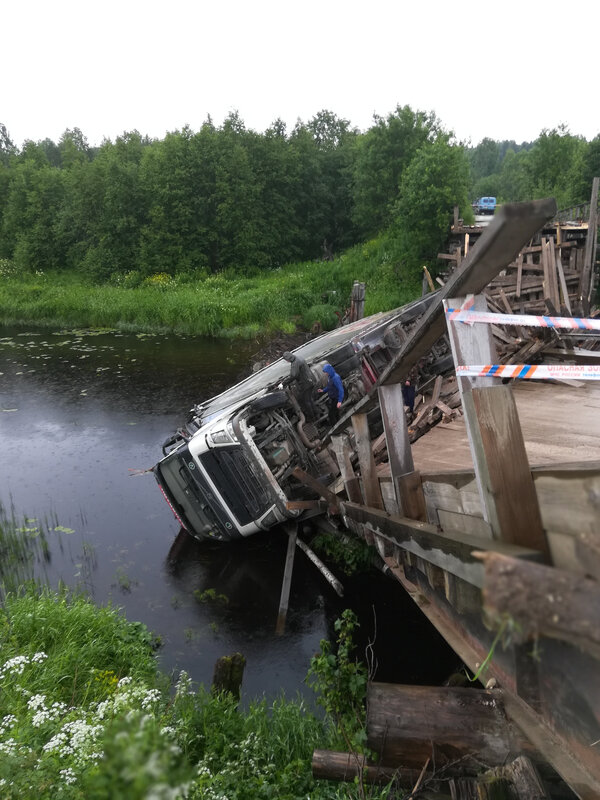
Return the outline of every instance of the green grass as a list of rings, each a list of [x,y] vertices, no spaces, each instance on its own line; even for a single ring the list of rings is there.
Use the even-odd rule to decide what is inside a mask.
[[[311,770],[312,750],[340,744],[331,717],[317,718],[300,699],[255,699],[242,711],[233,696],[194,686],[188,675],[181,673],[174,687],[156,668],[152,636],[142,624],[128,622],[115,607],[98,607],[80,596],[33,589],[6,596],[0,614],[0,795],[7,800],[57,797],[72,800],[167,798],[250,800],[310,798],[317,799],[388,796],[385,792],[367,793],[356,785],[313,781]]]
[[[123,275],[114,275],[112,283],[98,286],[73,273],[17,275],[6,260],[0,266],[0,321],[4,324],[24,324],[33,322],[49,326],[105,328],[135,331],[166,331],[192,335],[248,337],[279,332],[292,333],[299,327],[309,330],[316,321],[325,331],[335,326],[337,314],[348,308],[353,280],[366,282],[365,315],[390,309],[408,302],[419,295],[421,276],[405,268],[396,242],[390,238],[380,238],[351,249],[333,261],[295,264],[249,277],[230,272],[192,280],[189,275],[174,278],[164,275],[153,276],[142,281],[132,280]]]

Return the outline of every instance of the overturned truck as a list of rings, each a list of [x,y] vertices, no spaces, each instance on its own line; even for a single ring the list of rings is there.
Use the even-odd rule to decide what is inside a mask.
[[[314,420],[307,421],[290,382],[288,361],[279,359],[221,394],[192,408],[186,423],[163,444],[163,458],[154,466],[154,474],[167,501],[181,525],[199,540],[227,541],[250,535],[302,514],[302,502],[310,491],[293,476],[297,467],[327,486],[340,472],[325,443],[329,427],[324,398],[315,395],[317,413]],[[436,294],[431,294],[392,312],[380,313],[327,333],[298,347],[294,353],[304,359],[314,373],[315,387],[324,385],[323,364],[330,363],[342,378],[345,390],[343,413],[370,393],[384,370],[388,368],[412,327],[436,301]],[[435,375],[452,368],[452,360],[441,348],[424,361],[421,371]]]

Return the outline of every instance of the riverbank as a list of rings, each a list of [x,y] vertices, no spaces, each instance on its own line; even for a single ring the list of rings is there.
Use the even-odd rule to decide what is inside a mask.
[[[0,323],[7,325],[35,324],[57,327],[114,329],[133,332],[169,332],[189,335],[248,339],[334,328],[349,305],[353,280],[362,280],[367,286],[365,314],[388,310],[410,301],[420,293],[420,276],[412,274],[403,267],[393,239],[381,238],[351,249],[332,261],[294,264],[249,276],[230,272],[198,277],[187,275],[172,277],[161,273],[145,277],[133,272],[113,274],[110,283],[96,285],[80,274],[54,273],[17,274],[12,264],[5,260],[0,263]]]
[[[172,678],[157,671],[154,650],[157,642],[143,624],[127,621],[117,608],[96,606],[82,597],[31,588],[4,597],[0,611],[0,786],[5,800],[52,797],[78,800],[110,797],[145,798],[235,798],[251,800],[310,797],[321,800],[362,795],[358,787],[314,781],[310,767],[313,749],[340,746],[339,733],[331,715],[319,720],[300,699],[252,700],[243,711],[230,693],[216,694],[203,686],[194,686],[186,672]],[[331,664],[337,660],[326,645],[321,659],[315,655],[310,666],[317,690],[329,691]],[[365,668],[340,665],[355,679]]]

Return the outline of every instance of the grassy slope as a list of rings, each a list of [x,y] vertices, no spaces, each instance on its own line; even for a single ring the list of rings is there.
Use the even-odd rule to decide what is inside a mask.
[[[402,305],[420,294],[420,275],[411,274],[402,265],[394,240],[381,238],[356,247],[330,262],[311,262],[291,265],[252,277],[221,274],[194,281],[172,279],[165,275],[154,276],[134,288],[118,285],[95,286],[74,275],[37,274],[28,276],[16,276],[5,261],[0,289],[0,322],[7,324],[35,323],[73,327],[95,327],[147,331],[165,330],[196,335],[221,336],[254,336],[261,333],[292,332],[298,327],[309,328],[318,320],[325,330],[335,326],[336,314],[348,306],[353,280],[359,280],[367,283],[365,313],[369,314]]]

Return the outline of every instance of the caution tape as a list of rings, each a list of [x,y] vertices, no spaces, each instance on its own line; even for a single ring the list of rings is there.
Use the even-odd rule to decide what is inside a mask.
[[[600,380],[600,365],[543,364],[538,365],[516,364],[510,364],[502,365],[497,364],[493,365],[476,365],[456,366],[456,376],[467,377],[494,377],[528,379],[566,379],[589,380]]]
[[[459,321],[469,324],[473,323],[504,324],[537,327],[600,331],[600,319],[586,318],[542,316],[495,313],[452,308],[448,308],[445,313],[449,321]]]

